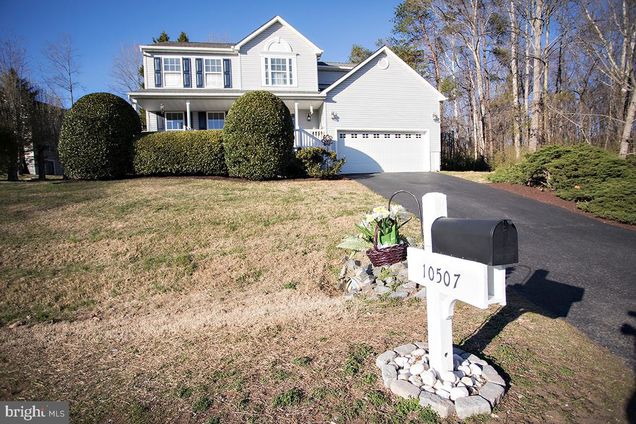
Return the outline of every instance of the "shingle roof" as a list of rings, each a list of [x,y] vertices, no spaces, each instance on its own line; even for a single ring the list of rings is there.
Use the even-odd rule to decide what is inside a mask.
[[[235,43],[215,42],[186,42],[168,41],[166,42],[161,42],[153,43],[154,46],[164,46],[187,47],[197,47],[218,48],[227,48],[232,47]]]

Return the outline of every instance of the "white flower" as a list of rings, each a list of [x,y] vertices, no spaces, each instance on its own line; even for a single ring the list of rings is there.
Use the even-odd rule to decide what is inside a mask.
[[[408,219],[409,215],[409,214],[403,206],[396,204],[397,205],[392,205],[390,209],[390,218],[394,220],[396,220],[400,219],[404,220]]]

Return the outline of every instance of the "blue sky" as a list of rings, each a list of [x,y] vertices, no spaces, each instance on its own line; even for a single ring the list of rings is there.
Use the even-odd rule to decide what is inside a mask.
[[[161,0],[97,1],[93,0],[75,1],[0,0],[0,39],[14,38],[26,48],[31,77],[40,82],[44,66],[42,49],[65,32],[70,35],[80,55],[82,94],[98,91],[109,91],[110,75],[113,58],[122,46],[138,43],[148,43],[164,29],[175,40],[181,30],[188,34],[191,41],[237,41],[274,16],[279,14],[317,45],[324,50],[323,60],[343,61],[347,59],[352,43],[358,43],[374,49],[377,39],[388,35],[391,28],[391,17],[398,0],[337,1],[330,0],[314,1],[243,1],[239,0],[221,1],[165,1]]]

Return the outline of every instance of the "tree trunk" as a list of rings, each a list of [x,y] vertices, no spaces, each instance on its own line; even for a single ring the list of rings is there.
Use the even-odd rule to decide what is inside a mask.
[[[518,76],[517,50],[518,46],[517,21],[516,21],[514,0],[511,0],[509,6],[509,14],[511,25],[511,76],[513,100],[513,111],[514,115],[512,125],[513,123],[513,142],[515,153],[515,158],[518,160],[521,154],[521,138],[519,120],[519,99]]]
[[[529,141],[529,127],[528,123],[529,111],[530,83],[530,40],[529,36],[530,32],[529,22],[530,21],[526,20],[525,27],[525,42],[524,57],[525,63],[524,86],[524,117],[522,121],[523,125],[525,138],[527,144]],[[529,10],[527,5],[526,10],[526,15],[529,16]]]
[[[543,9],[543,0],[535,0],[535,8],[534,15],[532,19],[533,39],[533,52],[534,56],[533,61],[533,92],[532,96],[529,148],[530,152],[535,152],[542,140],[541,128],[542,102],[541,96],[542,90],[541,82],[542,72],[542,57],[541,41],[543,29],[543,23],[542,19]]]
[[[550,21],[548,16],[544,25],[545,31],[545,50],[543,66],[544,70],[542,97],[543,106],[542,115],[542,128],[543,136],[547,144],[551,143],[548,111],[544,104],[550,100],[548,96],[549,84],[549,54],[548,49],[550,42],[550,33],[549,29]]]
[[[621,158],[625,158],[629,152],[629,142],[634,121],[636,113],[636,89],[632,89],[630,95],[629,105],[627,111],[621,137],[620,144],[619,155]]]
[[[36,171],[38,176],[38,180],[45,180],[46,178],[45,156],[44,152],[45,148],[44,146],[39,146],[35,145],[34,148],[35,161],[36,167]]]

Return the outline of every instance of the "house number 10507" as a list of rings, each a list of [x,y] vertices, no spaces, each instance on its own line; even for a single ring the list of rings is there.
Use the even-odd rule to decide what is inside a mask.
[[[457,287],[461,274],[452,274],[447,271],[440,268],[435,268],[432,266],[427,267],[424,263],[423,268],[424,278],[428,279],[431,282],[439,284],[443,283],[446,287],[450,287],[451,283],[453,289]]]

